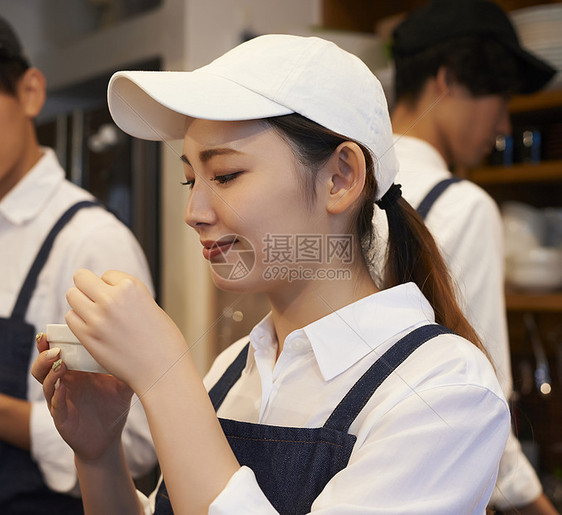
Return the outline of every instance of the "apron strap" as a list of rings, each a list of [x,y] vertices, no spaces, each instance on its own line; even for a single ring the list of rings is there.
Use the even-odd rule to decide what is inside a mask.
[[[248,342],[243,348],[236,358],[230,365],[219,380],[217,382],[209,391],[209,396],[216,412],[217,411],[231,388],[237,381],[240,377],[246,363],[250,343]]]
[[[424,343],[438,335],[453,332],[447,328],[436,324],[429,324],[413,330],[396,343],[379,358],[363,375],[355,384],[334,410],[323,426],[343,432],[348,432],[349,427],[372,396],[375,391],[383,382],[410,354]]]
[[[431,208],[435,202],[439,197],[451,184],[456,183],[461,181],[462,179],[455,177],[450,177],[439,182],[430,190],[418,206],[417,211],[423,220],[425,220]]]
[[[21,289],[15,304],[12,314],[12,318],[18,318],[23,320],[27,311],[32,295],[35,289],[38,277],[43,267],[47,260],[55,239],[59,233],[75,214],[79,210],[86,207],[101,206],[100,202],[94,201],[81,201],[70,207],[59,219],[52,228],[43,243],[30,269]]]

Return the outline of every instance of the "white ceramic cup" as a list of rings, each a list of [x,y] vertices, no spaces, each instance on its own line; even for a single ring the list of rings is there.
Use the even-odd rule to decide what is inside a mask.
[[[61,349],[60,356],[68,369],[73,370],[107,374],[108,372],[98,364],[87,350],[70,330],[66,324],[48,324],[46,327],[46,335],[50,348],[57,347]]]

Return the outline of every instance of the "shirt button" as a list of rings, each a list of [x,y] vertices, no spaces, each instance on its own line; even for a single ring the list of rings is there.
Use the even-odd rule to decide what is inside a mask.
[[[302,350],[304,347],[305,346],[303,341],[301,340],[295,340],[292,345],[292,348],[297,351]]]

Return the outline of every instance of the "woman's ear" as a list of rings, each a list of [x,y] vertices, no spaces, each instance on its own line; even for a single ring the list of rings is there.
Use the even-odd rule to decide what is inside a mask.
[[[328,174],[327,181],[327,212],[334,214],[338,214],[345,211],[359,199],[363,191],[365,182],[366,166],[365,158],[362,150],[356,143],[348,141],[340,144],[332,156],[324,171]]]
[[[31,67],[24,74],[20,79],[18,84],[17,91],[18,98],[26,116],[33,120],[39,114],[46,100],[46,80],[43,74],[39,69]]]

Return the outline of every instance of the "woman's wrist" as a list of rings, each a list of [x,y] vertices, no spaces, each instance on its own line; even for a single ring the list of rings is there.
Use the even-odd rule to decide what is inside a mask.
[[[133,480],[128,468],[123,447],[120,440],[111,445],[102,455],[95,459],[86,459],[75,454],[75,462],[85,509],[85,513],[103,513],[108,515],[144,513],[138,498]]]
[[[150,427],[169,496],[174,498],[178,512],[196,512],[200,510],[206,511],[209,505],[224,488],[228,481],[240,467],[223,432],[207,392],[191,359],[181,359],[141,398]]]
[[[82,468],[91,470],[107,468],[110,469],[119,464],[121,459],[125,460],[125,456],[121,440],[122,439],[118,438],[108,446],[104,452],[95,457],[88,457],[80,454],[75,451],[75,464],[77,469]]]

